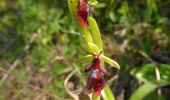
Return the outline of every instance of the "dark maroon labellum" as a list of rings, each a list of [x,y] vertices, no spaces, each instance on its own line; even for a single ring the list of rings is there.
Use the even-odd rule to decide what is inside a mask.
[[[77,12],[76,16],[79,22],[83,27],[88,28],[89,27],[87,17],[88,19],[88,13],[87,0],[79,0],[79,2],[77,8]]]
[[[105,75],[110,76],[110,73],[104,69],[101,65],[101,62],[99,58],[100,54],[99,55],[93,54],[94,56],[94,58],[91,65],[87,68],[86,67],[85,72],[90,72],[90,75],[87,82],[86,88],[84,92],[85,95],[89,94],[92,90],[93,88],[94,90],[94,94],[95,96],[99,96],[102,90],[105,86],[105,81],[103,77],[103,74],[107,74]]]

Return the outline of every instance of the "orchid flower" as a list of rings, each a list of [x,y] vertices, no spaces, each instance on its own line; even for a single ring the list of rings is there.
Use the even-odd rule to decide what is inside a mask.
[[[98,54],[93,53],[94,58],[91,65],[85,69],[85,72],[90,72],[90,75],[87,82],[86,88],[84,92],[85,95],[89,94],[92,90],[92,89],[94,90],[94,94],[95,96],[99,96],[101,92],[105,86],[105,81],[103,77],[104,74],[108,76],[110,76],[110,73],[103,68],[101,64],[100,58],[99,57],[101,53],[97,55]]]
[[[84,91],[84,94],[87,95],[92,92],[92,98],[94,94],[95,95],[94,97],[100,98],[100,94],[103,89],[104,91],[101,96],[105,97],[107,96],[103,96],[109,92],[112,95],[110,88],[106,87],[105,81],[104,79],[104,75],[110,76],[110,73],[106,70],[103,67],[104,64],[103,63],[105,62],[118,69],[120,69],[120,68],[119,64],[115,61],[105,56],[104,53],[99,52],[102,51],[103,51],[103,47],[101,38],[100,31],[98,27],[97,23],[94,18],[89,16],[88,5],[95,5],[97,4],[97,0],[68,0],[68,4],[71,15],[73,19],[77,26],[77,28],[79,31],[84,40],[85,45],[86,47],[86,51],[87,51],[92,55],[87,55],[79,59],[78,62],[90,62],[91,60],[92,64],[84,70],[86,71],[84,72],[89,72],[89,77],[87,81],[86,87]],[[113,96],[109,96],[109,100],[113,100],[114,98]],[[94,100],[97,100],[95,99],[91,98]],[[104,92],[105,94],[103,94]]]

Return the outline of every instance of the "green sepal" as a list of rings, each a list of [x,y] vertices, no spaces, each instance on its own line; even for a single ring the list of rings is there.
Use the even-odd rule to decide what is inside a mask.
[[[100,56],[101,60],[105,62],[118,69],[120,69],[120,65],[115,61],[103,55]]]
[[[95,53],[93,52],[97,53],[100,53],[101,52],[98,47],[98,46],[93,43],[88,43],[88,46],[91,47],[91,52],[89,53]]]

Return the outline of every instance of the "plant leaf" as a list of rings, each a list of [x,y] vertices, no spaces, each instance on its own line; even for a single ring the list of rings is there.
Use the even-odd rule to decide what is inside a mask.
[[[132,76],[136,77],[137,80],[143,82],[156,82],[160,84],[161,85],[163,85],[170,84],[170,65],[162,64],[146,64],[144,65],[133,69],[130,73]],[[156,78],[155,73],[155,68],[158,68],[160,74],[160,78],[159,82]]]
[[[72,19],[74,19],[75,21],[76,9],[78,4],[78,0],[67,0],[69,9]]]
[[[149,82],[148,82],[144,84],[135,91],[130,98],[130,100],[141,100],[146,96],[157,88],[157,84]]]
[[[96,0],[89,0],[88,4],[92,6],[97,6],[98,5],[98,1]]]
[[[104,100],[115,100],[114,96],[109,86],[106,85],[102,92],[102,96]]]

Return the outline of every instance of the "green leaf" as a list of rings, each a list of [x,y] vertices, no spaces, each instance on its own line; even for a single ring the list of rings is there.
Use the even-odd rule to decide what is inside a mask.
[[[118,12],[123,15],[127,14],[129,9],[129,6],[127,2],[125,0],[122,4],[121,8],[118,9]]]
[[[105,86],[105,87],[102,92],[102,96],[104,100],[115,100],[115,99],[110,88],[108,87],[110,86]]]
[[[72,19],[75,19],[76,11],[77,6],[78,4],[78,0],[67,0],[69,9]]]
[[[136,77],[139,82],[144,82],[144,85],[143,85],[137,89],[133,95],[131,96],[130,100],[140,100],[147,96],[148,94],[153,93],[153,92],[157,87],[169,85],[170,83],[170,65],[160,64],[145,64],[145,65],[138,67],[132,70],[130,73],[132,76]],[[158,69],[159,71],[160,76],[160,80],[157,80],[156,75],[155,69]]]
[[[89,0],[88,4],[92,6],[97,6],[98,4],[97,0]]]
[[[145,65],[138,67],[134,69],[130,72],[131,75],[137,78],[138,81],[145,82],[145,83],[148,82],[156,82],[160,84],[161,85],[170,84],[170,65],[162,64],[145,64]],[[160,79],[159,82],[156,78],[155,72],[155,68],[158,68],[160,75]]]
[[[80,66],[79,68],[76,64],[73,63],[73,67],[74,67],[76,72],[78,73],[78,76],[85,87],[86,83],[86,82],[80,70]]]
[[[103,55],[101,55],[100,58],[105,62],[118,69],[120,69],[120,65],[115,61]]]
[[[152,82],[148,82],[144,84],[136,90],[130,98],[130,100],[141,100],[150,93],[154,91],[157,87],[157,84],[151,83]]]

